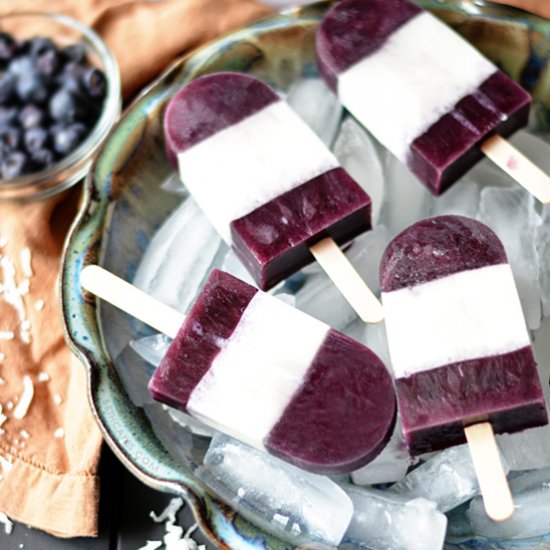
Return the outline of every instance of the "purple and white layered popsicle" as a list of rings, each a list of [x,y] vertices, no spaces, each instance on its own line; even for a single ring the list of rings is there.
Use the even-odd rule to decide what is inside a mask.
[[[529,94],[445,24],[408,0],[344,0],[337,3],[327,14],[318,31],[317,44],[320,71],[347,109],[387,148],[400,160],[405,163],[434,194],[439,195],[481,158],[480,144],[494,132],[507,136],[527,123],[531,98]]]
[[[295,309],[222,271],[214,270],[151,381],[149,387],[154,397],[162,402],[181,409],[228,434],[307,470],[325,474],[349,472],[374,458],[387,443],[392,433],[396,412],[395,396],[390,374],[377,356],[367,348],[308,315]]]
[[[489,420],[495,433],[512,432],[547,423],[545,403],[528,334],[513,277],[502,243],[488,227],[473,219],[449,215],[423,220],[409,227],[390,242],[382,258],[380,276],[389,347],[396,381],[396,390],[404,434],[410,451],[415,455],[465,442],[464,426]]]
[[[188,84],[170,100],[164,118],[166,147],[169,158],[178,165],[181,178],[207,217],[227,243],[231,246],[262,289],[267,289],[313,260],[309,247],[326,237],[331,237],[340,245],[371,228],[371,199],[339,165],[338,161],[313,132],[268,86],[253,77],[236,73],[219,73],[202,77]]]

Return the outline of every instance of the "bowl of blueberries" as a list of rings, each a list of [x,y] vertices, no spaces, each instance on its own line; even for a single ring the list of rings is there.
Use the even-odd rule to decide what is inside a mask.
[[[120,78],[116,61],[104,42],[92,29],[65,15],[40,13],[16,13],[0,17],[0,200],[32,200],[55,194],[79,182],[85,174],[95,153],[119,116],[121,103]]]

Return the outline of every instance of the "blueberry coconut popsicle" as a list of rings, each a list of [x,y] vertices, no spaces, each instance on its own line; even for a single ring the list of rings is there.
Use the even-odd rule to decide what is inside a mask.
[[[236,73],[218,73],[201,77],[189,83],[173,97],[167,108],[164,120],[167,155],[179,169],[180,177],[210,221],[244,264],[262,290],[267,290],[316,258],[362,319],[368,322],[379,322],[382,317],[381,305],[336,245],[344,243],[371,228],[371,199],[347,173],[315,134],[270,87],[254,77]]]
[[[434,194],[439,195],[475,164],[485,154],[542,202],[550,203],[550,178],[507,142],[504,138],[527,124],[531,98],[529,94],[461,37],[435,17],[408,0],[344,0],[337,3],[326,15],[317,33],[317,49],[320,72],[346,108],[387,148],[413,172]]]
[[[187,316],[182,315],[99,267],[87,266],[81,274],[81,283],[84,288],[174,338],[173,342],[149,384],[150,391],[157,400],[184,411],[217,429],[306,470],[321,474],[348,473],[372,460],[388,442],[396,419],[396,402],[391,376],[382,362],[371,350],[304,313],[220,270],[214,270]]]
[[[491,229],[476,220],[459,216],[448,215],[423,220],[407,228],[389,243],[381,260],[380,277],[388,340],[404,437],[411,453],[418,454],[444,448],[468,441],[483,492],[483,481],[478,470],[472,436],[479,436],[486,447],[494,441],[493,433],[512,432],[548,423],[545,402],[519,298],[503,245]],[[490,453],[485,446],[482,453]]]

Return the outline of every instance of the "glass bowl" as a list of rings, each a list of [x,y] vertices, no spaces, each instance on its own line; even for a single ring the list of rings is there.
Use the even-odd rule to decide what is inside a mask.
[[[104,72],[107,80],[107,94],[105,98],[102,113],[94,127],[82,143],[71,153],[47,169],[9,180],[0,180],[0,200],[36,200],[58,193],[74,185],[83,178],[91,163],[94,155],[120,114],[121,104],[121,88],[119,72],[116,60],[103,41],[92,29],[68,16],[50,13],[23,12],[0,16],[0,32],[9,32],[18,40],[41,36],[51,38],[59,47],[78,43],[84,46],[90,63]]]

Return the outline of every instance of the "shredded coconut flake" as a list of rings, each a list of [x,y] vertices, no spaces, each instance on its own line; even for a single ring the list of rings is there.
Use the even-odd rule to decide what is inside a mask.
[[[63,428],[59,428],[55,430],[54,435],[55,438],[60,439],[64,437],[65,433]]]
[[[34,309],[38,312],[42,311],[45,305],[44,300],[40,299],[34,303]]]
[[[6,406],[8,410],[12,410],[14,406],[13,402],[11,401],[9,401],[6,405]]]
[[[10,535],[12,531],[13,527],[13,522],[9,519],[5,513],[1,512],[0,513],[0,523],[4,523],[4,529],[6,534]]]
[[[11,457],[7,459],[1,455],[0,456],[0,466],[4,475],[5,475],[9,474],[13,466],[13,464],[11,460]]]
[[[18,286],[19,291],[22,296],[26,295],[29,293],[30,289],[30,280],[28,279],[23,279],[19,285]]]
[[[4,301],[13,307],[16,311],[19,317],[20,333],[21,340],[25,343],[30,343],[30,335],[27,329],[23,328],[23,324],[26,320],[25,306],[23,300],[23,295],[28,293],[29,284],[28,280],[24,281],[19,286],[16,281],[16,272],[14,262],[8,256],[0,256],[0,264],[3,274],[3,283],[0,288]]]
[[[7,331],[0,331],[0,340],[13,340],[14,338],[14,333],[13,331],[9,331],[5,330]]]
[[[3,361],[6,357],[6,355],[2,352],[0,352],[0,361]]]
[[[20,262],[22,271],[24,276],[28,278],[32,277],[33,273],[32,268],[32,261],[31,252],[29,248],[24,248],[20,254]]]
[[[2,248],[6,246],[8,242],[9,241],[7,237],[4,237],[0,236],[0,247],[2,247]]]
[[[54,402],[56,405],[60,405],[62,403],[62,399],[60,395],[59,394],[55,394],[53,398]]]
[[[27,413],[31,403],[34,396],[34,386],[31,378],[26,374],[23,379],[23,392],[17,405],[13,413],[15,418],[20,419],[24,418]]]
[[[165,509],[157,516],[152,510],[149,515],[154,522],[159,523],[168,520],[175,522],[177,513],[183,505],[183,500],[180,498],[173,498]]]
[[[25,430],[21,430],[20,434],[24,439],[28,439],[30,438],[30,434]]]
[[[0,378],[0,385],[5,385],[6,381],[1,377]]]
[[[50,380],[50,379],[49,375],[45,372],[40,372],[38,375],[38,381],[41,382],[46,382]]]
[[[191,534],[197,529],[198,525],[193,525],[185,534],[181,526],[175,525],[176,519],[176,514],[183,505],[183,500],[180,498],[174,498],[160,515],[157,516],[154,512],[150,512],[150,516],[155,522],[159,523],[166,520],[165,525],[166,533],[163,538],[163,541],[147,541],[147,544],[139,550],[155,550],[162,547],[166,550],[207,550],[204,545],[198,545],[194,540],[190,538]]]

